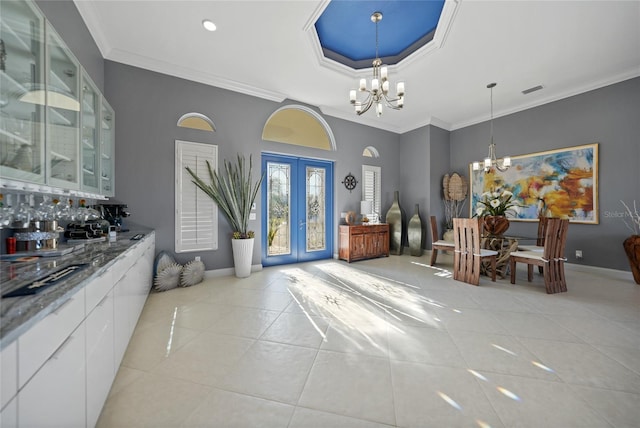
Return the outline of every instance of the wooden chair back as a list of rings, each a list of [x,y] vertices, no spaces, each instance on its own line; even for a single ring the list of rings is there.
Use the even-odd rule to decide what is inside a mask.
[[[438,241],[439,239],[437,224],[437,220],[435,216],[430,216],[430,223],[432,238],[432,243]]]
[[[435,216],[430,216],[430,222],[432,238],[431,259],[430,266],[434,266],[437,258],[438,250],[451,251],[453,250],[453,243],[449,243],[441,240],[439,238],[437,226],[437,221]]]
[[[564,255],[569,221],[568,219],[552,218],[547,218],[545,222],[544,245],[543,258],[550,261],[560,259],[565,259]]]
[[[517,251],[511,254],[510,259],[511,279],[511,283],[514,284],[516,275],[516,263],[527,263],[528,282],[532,281],[532,269],[535,264],[541,268],[544,279],[546,291],[549,294],[567,291],[566,279],[564,273],[565,251],[569,220],[557,218],[547,218],[545,223],[544,244],[542,254],[534,251]]]
[[[544,246],[545,238],[545,234],[547,223],[549,219],[549,217],[540,216],[539,219],[537,234],[537,238],[536,245],[539,246]]]
[[[472,284],[479,285],[480,267],[482,249],[480,243],[480,231],[479,227],[480,221],[476,218],[471,219],[461,218],[454,218],[454,279]],[[494,275],[493,279],[495,282],[495,262],[494,265]],[[495,251],[493,256],[495,261]]]

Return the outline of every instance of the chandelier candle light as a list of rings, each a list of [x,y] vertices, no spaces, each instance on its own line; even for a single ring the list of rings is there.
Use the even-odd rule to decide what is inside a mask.
[[[404,82],[398,82],[396,86],[397,98],[389,98],[389,88],[388,71],[386,66],[382,66],[382,61],[378,56],[378,24],[382,19],[383,16],[381,12],[376,12],[371,15],[371,21],[375,23],[376,27],[376,49],[375,58],[372,63],[373,69],[373,77],[370,85],[370,89],[367,88],[367,80],[364,78],[360,79],[359,87],[359,91],[368,93],[366,97],[362,102],[357,99],[357,94],[355,89],[350,90],[350,103],[354,105],[356,114],[361,115],[367,111],[375,104],[376,113],[379,118],[382,114],[383,108],[383,104],[389,108],[396,110],[402,109],[404,102],[405,89]]]
[[[486,86],[491,90],[491,118],[490,122],[491,126],[490,136],[489,153],[482,163],[478,162],[473,162],[473,170],[475,171],[483,169],[485,173],[489,172],[493,166],[500,171],[505,172],[511,165],[511,161],[510,157],[505,157],[501,160],[498,160],[496,156],[496,152],[493,134],[493,88],[498,84],[494,83],[491,83]]]

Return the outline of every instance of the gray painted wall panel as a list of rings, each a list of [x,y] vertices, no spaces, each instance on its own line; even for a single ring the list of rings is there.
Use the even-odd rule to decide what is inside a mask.
[[[218,145],[220,160],[234,158],[237,152],[252,156],[259,171],[261,151],[274,152],[335,161],[335,219],[337,225],[340,211],[358,210],[361,197],[361,185],[351,193],[340,183],[350,171],[361,181],[362,163],[381,165],[383,178],[383,207],[391,204],[393,191],[398,184],[398,135],[334,118],[325,118],[333,131],[339,149],[334,152],[261,141],[262,129],[269,116],[282,105],[273,102],[113,62],[105,61],[105,86],[107,95],[116,112],[116,199],[127,203],[132,213],[131,221],[142,223],[156,229],[156,249],[174,251],[174,141],[178,139]],[[233,267],[230,237],[230,228],[221,214],[219,224],[219,250],[201,253],[186,253],[176,258],[181,262],[192,260],[195,255],[200,255],[208,270]],[[176,121],[185,113],[193,111],[203,113],[210,117],[217,126],[217,133],[212,133],[176,127]],[[382,156],[376,160],[362,157],[363,149],[369,145],[375,146]],[[260,246],[257,240],[254,250],[253,264],[260,263]],[[258,220],[251,225],[257,237],[261,237],[261,226]],[[257,212],[259,219],[263,208],[258,199]],[[334,254],[338,250],[334,243]]]

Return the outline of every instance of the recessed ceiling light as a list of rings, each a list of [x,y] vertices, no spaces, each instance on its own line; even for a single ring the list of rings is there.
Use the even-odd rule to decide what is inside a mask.
[[[211,20],[206,19],[202,21],[202,24],[205,29],[209,31],[216,31],[217,27],[216,24],[211,21]]]

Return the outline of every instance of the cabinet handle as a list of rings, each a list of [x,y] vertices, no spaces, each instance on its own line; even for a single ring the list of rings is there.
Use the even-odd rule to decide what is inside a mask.
[[[104,296],[96,306],[97,307],[101,307],[105,302],[109,296],[108,294]]]
[[[50,360],[57,360],[59,355],[64,348],[72,341],[74,335],[70,335],[54,352],[49,359]]]

